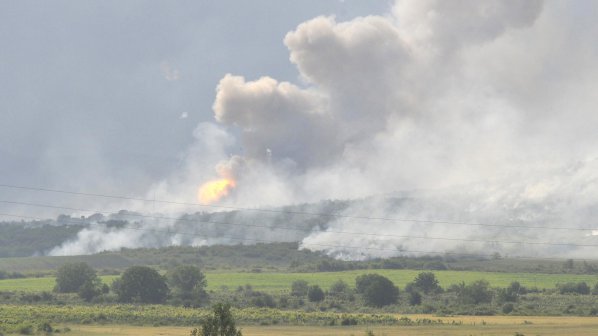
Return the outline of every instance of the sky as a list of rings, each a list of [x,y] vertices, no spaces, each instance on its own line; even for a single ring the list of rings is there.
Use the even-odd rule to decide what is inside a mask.
[[[182,155],[194,140],[193,131],[199,122],[213,120],[212,106],[218,81],[227,73],[242,73],[249,78],[257,78],[265,74],[292,81],[297,80],[298,72],[288,60],[288,53],[282,41],[286,33],[305,20],[320,15],[334,15],[343,19],[387,11],[392,5],[386,1],[251,1],[183,1],[169,2],[147,1],[57,1],[53,2],[23,1],[1,1],[0,6],[0,133],[1,181],[7,184],[132,195],[146,192],[152,183],[165,177],[180,164]],[[0,190],[0,195],[12,196],[5,190]]]
[[[154,2],[150,1],[0,2],[0,126],[1,184],[170,201],[166,203],[50,193],[0,187],[1,211],[54,216],[62,212],[81,215],[125,209],[148,213],[181,213],[197,211],[198,192],[207,203],[235,208],[274,207],[331,200],[359,200],[327,224],[328,232],[311,232],[301,239],[302,246],[326,246],[330,241],[394,252],[416,250],[423,244],[411,235],[444,238],[426,242],[426,248],[438,251],[489,251],[518,254],[526,244],[498,244],[491,239],[538,242],[545,248],[525,249],[529,255],[588,256],[598,233],[598,99],[596,81],[598,77],[598,6],[595,1],[400,0],[372,1]],[[76,240],[56,249],[55,254],[89,253],[109,247],[144,246],[147,237],[131,238],[130,232],[86,231]],[[365,217],[412,218],[420,221],[385,222],[355,219]],[[360,258],[347,251],[326,247],[325,251],[338,257]],[[386,238],[362,235],[338,237],[338,231],[386,234]],[[491,223],[504,226],[454,227],[445,223]],[[457,237],[478,241],[475,247],[453,241]],[[145,225],[172,228],[172,224],[150,222]]]

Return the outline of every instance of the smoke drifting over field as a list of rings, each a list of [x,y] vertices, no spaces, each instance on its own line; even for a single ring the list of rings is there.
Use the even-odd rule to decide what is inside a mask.
[[[598,243],[591,234],[598,211],[598,122],[596,86],[598,45],[594,42],[598,29],[596,4],[531,1],[513,3],[501,1],[398,1],[388,15],[362,17],[339,23],[332,17],[318,17],[303,23],[283,37],[293,63],[300,73],[296,83],[281,82],[267,76],[248,80],[241,75],[227,74],[218,83],[213,107],[216,123],[201,123],[195,131],[196,143],[187,151],[184,167],[153,187],[148,197],[189,202],[203,182],[221,177],[222,168],[235,179],[235,187],[218,204],[246,207],[281,206],[332,199],[362,199],[336,209],[313,205],[311,212],[337,211],[341,215],[514,225],[521,226],[569,227],[573,230],[559,230],[356,219],[339,217],[307,223],[288,215],[262,216],[230,214],[229,222],[259,221],[266,225],[301,226],[307,230],[303,233],[244,227],[241,237],[271,240],[301,240],[308,249],[322,249],[343,258],[361,258],[368,255],[394,255],[410,251],[493,252],[533,256],[591,256],[590,248],[560,245],[530,245],[396,237],[405,236],[586,244]],[[51,253],[58,254],[83,253],[115,248],[172,244],[239,243],[226,238],[191,240],[172,235],[170,240],[152,242],[126,231],[89,230]],[[147,227],[196,228],[204,224],[184,225],[185,221],[158,224],[146,221]],[[241,231],[214,224],[210,236]],[[172,206],[158,209],[163,212],[192,212],[196,208]],[[329,230],[382,234],[386,236],[325,233]],[[371,251],[350,249],[328,245],[370,247]],[[130,203],[126,206],[148,212],[141,204]]]

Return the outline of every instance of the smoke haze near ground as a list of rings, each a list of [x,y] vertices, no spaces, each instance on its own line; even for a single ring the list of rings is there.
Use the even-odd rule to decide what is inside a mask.
[[[183,163],[170,177],[154,185],[146,198],[188,201],[202,183],[222,175],[222,168],[237,181],[235,190],[218,204],[247,207],[275,207],[340,199],[364,199],[340,210],[339,215],[415,219],[580,228],[589,230],[598,227],[594,217],[598,212],[598,123],[596,81],[598,77],[597,4],[590,2],[529,1],[514,3],[499,1],[398,1],[387,15],[361,17],[340,23],[332,16],[315,17],[284,36],[290,62],[297,68],[300,77],[292,83],[269,77],[246,78],[241,74],[227,74],[218,82],[213,106],[215,121],[202,123],[195,129],[195,143],[187,150]],[[346,231],[381,234],[510,241],[597,243],[589,231],[483,227],[333,218],[312,232],[289,238],[301,240],[306,248],[321,249],[341,258],[395,255],[411,251],[464,252],[494,251],[511,255],[588,257],[591,249],[572,246],[557,246],[462,242],[328,233],[322,231]],[[224,239],[151,243],[134,235],[122,240],[127,233],[89,229],[76,240],[57,248],[52,254],[84,253],[117,248],[183,243],[187,244],[234,243],[238,241]],[[194,212],[192,207],[160,206],[158,212]],[[256,231],[262,239],[287,240],[274,232]],[[153,211],[144,204],[129,202],[126,208],[142,211]],[[369,247],[373,250],[359,250],[325,245]],[[173,224],[158,224],[148,221],[147,226],[174,228]],[[266,224],[284,220],[260,218]]]

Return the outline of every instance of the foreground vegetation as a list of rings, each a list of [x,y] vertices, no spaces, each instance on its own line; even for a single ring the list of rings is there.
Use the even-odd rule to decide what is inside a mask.
[[[273,326],[254,326],[248,325],[242,326],[243,336],[366,336],[370,335],[379,336],[399,335],[414,336],[424,336],[436,335],[455,336],[470,335],[474,336],[489,335],[511,336],[516,335],[532,335],[555,336],[567,335],[576,336],[594,336],[598,327],[598,322],[595,318],[569,317],[553,317],[549,318],[537,317],[462,317],[439,318],[431,315],[419,316],[406,315],[411,320],[439,319],[445,323],[413,326]],[[189,336],[189,328],[181,327],[148,327],[113,325],[79,325],[73,326],[69,336],[132,336],[137,335],[160,336]]]
[[[314,327],[315,334],[365,334],[366,329],[376,325],[392,335],[400,325],[401,334],[408,334],[412,327],[419,326],[415,335],[422,330],[440,330],[449,336],[456,330],[461,334],[477,334],[476,330],[463,328],[464,318],[450,319],[458,315],[514,318],[518,316],[598,316],[598,278],[591,264],[572,261],[551,264],[552,273],[465,271],[469,267],[478,268],[478,260],[458,260],[436,257],[379,259],[360,262],[347,262],[333,260],[316,252],[298,251],[296,244],[281,243],[255,246],[217,246],[201,248],[168,248],[156,250],[122,250],[113,267],[98,269],[83,260],[103,260],[112,254],[68,258],[57,257],[0,259],[14,268],[0,271],[0,333],[39,334],[74,332],[73,326],[91,332],[98,325],[172,326],[197,327],[209,320],[210,305],[230,302],[235,321],[249,330],[254,326],[291,335],[301,335],[299,330],[280,326]],[[49,267],[34,274],[18,272],[19,260],[29,268],[32,261],[47,263]],[[135,259],[146,266],[154,258],[153,266],[120,267]],[[231,267],[250,260],[256,263],[244,268]],[[503,334],[504,329],[484,329],[492,334]],[[207,267],[220,260],[224,262],[221,268]],[[495,265],[501,265],[503,258],[486,261]],[[401,318],[396,314],[427,314]],[[520,329],[510,329],[511,336]]]
[[[31,330],[36,330],[38,326],[45,322],[56,325],[69,324],[122,324],[159,326],[163,325],[186,326],[200,325],[211,313],[210,309],[204,308],[197,309],[162,305],[91,305],[69,306],[43,305],[0,305],[0,317],[5,332],[17,332],[24,327],[31,326]],[[345,314],[329,312],[316,312],[288,311],[266,308],[246,308],[244,309],[233,309],[233,314],[238,323],[248,325],[342,325],[344,321],[350,321],[349,325],[386,324],[398,324],[400,320],[395,316],[388,314]]]
[[[400,321],[412,321],[412,324],[378,325],[337,326],[284,325],[262,325],[240,324],[244,336],[282,336],[364,336],[401,335],[416,336],[443,335],[447,336],[480,335],[532,335],[555,336],[565,335],[586,336],[595,335],[598,328],[598,319],[587,317],[543,317],[529,316],[525,317],[509,316],[462,316],[440,317],[432,315],[401,315],[396,318]],[[187,326],[158,326],[148,325],[142,326],[105,323],[97,324],[67,324],[58,323],[51,326],[68,336],[132,336],[137,335],[188,336],[191,328]]]

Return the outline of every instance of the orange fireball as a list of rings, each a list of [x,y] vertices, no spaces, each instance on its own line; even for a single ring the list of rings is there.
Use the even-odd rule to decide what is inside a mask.
[[[207,182],[200,187],[198,191],[198,202],[205,204],[211,204],[220,200],[228,195],[233,188],[235,188],[236,184],[234,180],[224,178]]]

